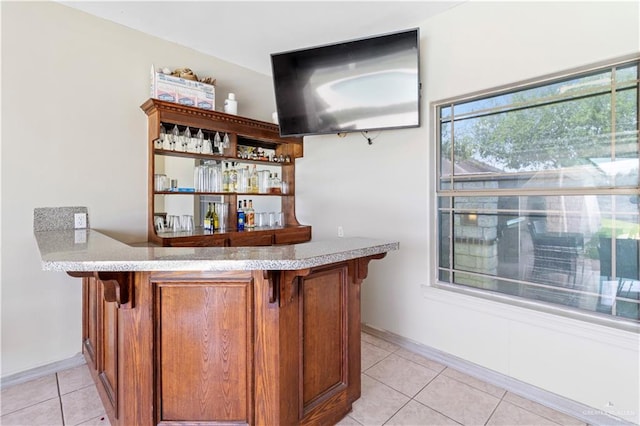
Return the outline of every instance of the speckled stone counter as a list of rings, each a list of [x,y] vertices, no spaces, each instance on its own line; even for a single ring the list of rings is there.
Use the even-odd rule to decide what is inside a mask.
[[[165,247],[132,247],[94,230],[55,230],[35,232],[44,270],[59,271],[202,271],[297,270],[384,253],[398,249],[400,245],[396,242],[364,238],[338,238],[331,240],[280,246],[254,247],[223,247],[187,248]]]
[[[111,424],[115,426],[171,424],[204,424],[287,425],[336,424],[349,412],[361,393],[360,336],[360,291],[371,261],[384,258],[387,252],[399,249],[399,243],[365,238],[342,238],[281,246],[188,248],[127,245],[95,230],[58,229],[35,231],[44,270],[67,272],[71,276],[82,278],[83,352]],[[48,220],[46,211],[34,216],[44,224],[66,228],[76,212],[70,209],[65,220]]]

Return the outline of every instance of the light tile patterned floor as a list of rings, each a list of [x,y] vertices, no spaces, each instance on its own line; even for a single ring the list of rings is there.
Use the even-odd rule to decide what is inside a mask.
[[[4,426],[51,426],[74,425],[106,425],[110,424],[87,366],[84,365],[62,371],[27,382],[2,389],[0,397],[0,424]]]
[[[396,426],[457,425],[518,426],[572,425],[585,425],[584,422],[520,397],[505,390],[484,382],[373,336],[362,334],[362,397],[354,403],[352,412],[337,425],[342,426],[357,426],[392,425]]]
[[[435,362],[368,334],[362,334],[362,397],[354,403],[352,412],[337,425],[344,426],[402,425],[409,426],[443,425],[532,426],[557,425],[585,425],[582,422]],[[105,425],[109,423],[87,366],[83,365],[21,384],[1,389],[0,424],[4,426]]]

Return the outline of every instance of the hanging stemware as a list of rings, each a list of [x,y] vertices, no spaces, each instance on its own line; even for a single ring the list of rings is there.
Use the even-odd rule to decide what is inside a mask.
[[[216,149],[217,147],[220,153],[221,151],[221,147],[222,141],[220,136],[218,132],[216,132],[214,138],[214,146]]]
[[[154,147],[157,149],[163,149],[167,134],[166,135],[166,130],[162,124],[160,126],[160,132],[159,137],[160,138],[156,139]]]
[[[202,129],[199,129],[196,135],[196,140],[197,138],[196,145],[196,152],[201,153],[205,152],[204,143],[204,135],[202,131]]]
[[[175,150],[175,149],[180,137],[180,133],[177,125],[174,125],[174,128],[172,129],[171,136],[169,144],[171,150]]]
[[[188,148],[191,141],[191,133],[189,127],[187,126],[182,136],[182,147],[184,152],[188,152]]]

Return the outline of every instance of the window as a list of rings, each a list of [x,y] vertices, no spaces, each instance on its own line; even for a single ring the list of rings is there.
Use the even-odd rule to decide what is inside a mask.
[[[511,301],[536,301],[535,306],[560,307],[566,312],[588,311],[604,318],[640,323],[639,245],[640,241],[638,128],[639,60],[634,58],[544,78],[513,87],[435,104],[437,146],[438,278],[440,285],[482,295],[498,295]]]

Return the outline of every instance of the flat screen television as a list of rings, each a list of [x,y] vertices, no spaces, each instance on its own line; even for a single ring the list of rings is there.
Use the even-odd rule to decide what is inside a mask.
[[[326,45],[272,54],[271,61],[278,118],[281,136],[298,136],[404,128],[420,126],[419,34],[418,28]]]

